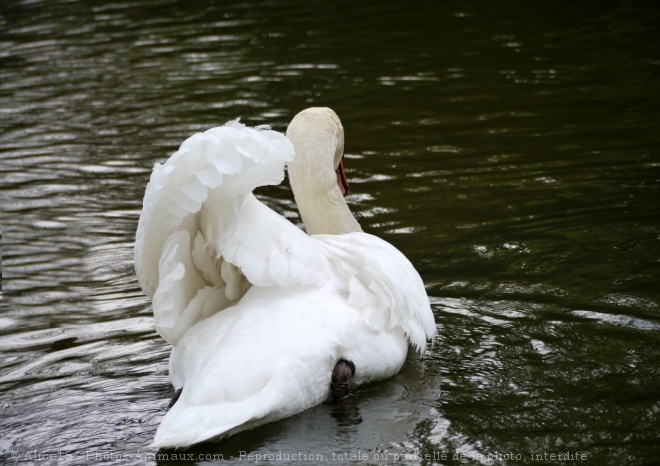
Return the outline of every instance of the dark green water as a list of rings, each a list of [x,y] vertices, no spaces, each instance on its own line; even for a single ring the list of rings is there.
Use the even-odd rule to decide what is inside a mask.
[[[150,307],[137,286],[132,265],[132,242],[151,166],[171,154],[188,135],[240,116],[247,124],[269,124],[282,132],[295,113],[312,104],[333,107],[344,122],[351,205],[365,229],[393,243],[410,258],[425,279],[440,331],[431,352],[422,359],[411,356],[398,377],[361,388],[343,406],[323,405],[287,420],[189,451],[197,459],[183,464],[255,463],[259,455],[282,455],[270,464],[311,464],[303,455],[318,455],[329,464],[526,464],[651,465],[660,460],[660,130],[660,7],[653,1],[455,2],[243,2],[212,6],[200,1],[4,1],[0,7],[0,176],[3,282],[0,321],[0,458],[8,464],[154,464],[155,451],[147,447],[172,395],[167,373],[168,347],[153,331]],[[298,222],[287,184],[260,193],[269,206]]]

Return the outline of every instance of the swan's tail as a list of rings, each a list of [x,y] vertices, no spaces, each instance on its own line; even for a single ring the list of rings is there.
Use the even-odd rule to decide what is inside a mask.
[[[151,446],[155,448],[185,448],[198,443],[220,439],[235,433],[238,426],[245,425],[249,420],[259,419],[258,407],[246,399],[247,403],[229,404],[225,407],[219,406],[211,408],[206,405],[193,406],[188,404],[178,403],[169,411],[159,426]],[[250,428],[256,427],[259,422],[254,422],[249,425]],[[219,415],[221,412],[222,422],[220,422]]]

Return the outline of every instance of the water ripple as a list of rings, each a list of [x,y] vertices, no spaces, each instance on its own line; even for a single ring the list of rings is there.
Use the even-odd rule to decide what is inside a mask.
[[[574,2],[524,3],[499,8],[426,1],[418,8],[386,3],[317,4],[283,2],[210,4],[170,2],[9,1],[0,14],[0,173],[3,293],[0,326],[1,459],[12,451],[73,452],[68,464],[88,464],[102,454],[108,464],[145,464],[134,455],[154,452],[147,447],[172,393],[167,376],[168,347],[153,331],[149,304],[134,278],[132,244],[145,186],[153,164],[172,154],[185,137],[239,116],[248,124],[270,124],[282,132],[296,111],[313,104],[335,108],[344,123],[351,193],[347,199],[365,229],[395,244],[416,265],[426,283],[440,331],[432,348],[422,359],[410,356],[401,374],[385,382],[362,387],[342,406],[322,405],[293,418],[191,452],[239,456],[240,451],[293,451],[304,437],[307,450],[327,454],[350,449],[375,454],[412,454],[400,464],[428,464],[413,454],[463,454],[474,459],[500,450],[524,454],[573,448],[604,464],[652,463],[657,457],[658,303],[657,264],[660,259],[658,143],[657,10],[642,2],[598,6]],[[287,183],[260,191],[260,199],[297,225],[301,223]]]

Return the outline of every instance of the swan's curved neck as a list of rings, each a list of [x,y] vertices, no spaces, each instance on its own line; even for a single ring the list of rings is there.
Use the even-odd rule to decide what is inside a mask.
[[[344,134],[342,125],[336,114],[330,108],[309,108],[296,115],[287,129],[287,135],[295,148],[295,158],[288,166],[289,178],[302,219],[308,234],[341,234],[362,231],[361,227],[349,209],[338,185],[335,170],[343,154],[344,146]]]
[[[337,184],[337,178],[335,172],[334,161],[339,159],[343,150],[343,130],[341,135],[319,131],[317,126],[315,131],[299,130],[296,125],[292,130],[287,132],[293,143],[295,150],[295,160],[288,165],[289,178],[302,219],[308,234],[343,234],[362,230],[359,224],[351,212]]]
[[[311,235],[318,234],[340,234],[363,231],[351,212],[336,182],[334,182],[330,189],[326,189],[319,183],[313,183],[313,180],[305,180],[301,183],[296,183],[295,171],[289,170],[290,178],[296,202],[307,233]]]

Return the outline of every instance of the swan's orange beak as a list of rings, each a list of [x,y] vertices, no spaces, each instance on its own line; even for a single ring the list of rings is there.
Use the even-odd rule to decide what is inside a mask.
[[[336,169],[337,179],[337,183],[341,191],[343,196],[346,196],[349,190],[349,186],[344,169],[343,162],[343,156],[339,164],[338,168]]]

